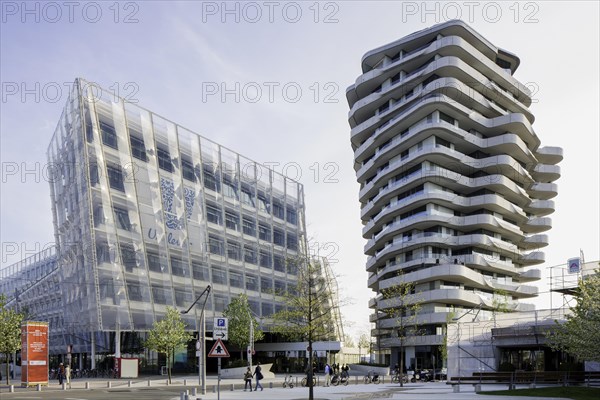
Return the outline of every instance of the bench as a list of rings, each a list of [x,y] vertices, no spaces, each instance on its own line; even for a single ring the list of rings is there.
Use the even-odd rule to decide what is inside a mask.
[[[507,384],[510,391],[513,390],[516,384],[529,384],[531,388],[538,384],[560,384],[564,386],[585,384],[587,386],[600,386],[600,371],[519,371],[513,372],[476,372],[470,377],[451,377],[447,383],[453,386],[454,392],[460,392],[460,384],[472,384],[477,392],[481,390],[481,385],[486,384]]]

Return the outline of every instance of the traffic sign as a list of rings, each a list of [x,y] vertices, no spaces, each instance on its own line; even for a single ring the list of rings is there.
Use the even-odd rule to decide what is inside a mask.
[[[224,344],[221,339],[217,339],[215,343],[211,349],[208,355],[208,357],[228,358],[230,355]]]
[[[223,317],[215,317],[213,325],[213,340],[228,340],[228,319]]]

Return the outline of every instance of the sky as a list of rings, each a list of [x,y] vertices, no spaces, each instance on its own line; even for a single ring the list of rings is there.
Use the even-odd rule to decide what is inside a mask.
[[[533,91],[534,130],[544,144],[565,149],[553,222],[545,263],[536,267],[543,269],[537,308],[548,308],[547,269],[583,252],[587,261],[600,259],[599,72],[599,3],[595,1],[461,2],[326,1],[188,2],[147,1],[45,2],[1,1],[0,46],[0,80],[2,85],[0,106],[1,180],[0,202],[1,266],[9,265],[50,245],[53,240],[46,150],[74,79],[80,76],[187,128],[305,184],[306,221],[313,248],[331,260],[341,291],[346,332],[355,338],[369,330],[367,301],[375,295],[367,286],[360,211],[344,91],[361,75],[361,57],[368,51],[425,28],[452,19],[463,19],[492,43],[517,55],[522,62],[514,76]]]

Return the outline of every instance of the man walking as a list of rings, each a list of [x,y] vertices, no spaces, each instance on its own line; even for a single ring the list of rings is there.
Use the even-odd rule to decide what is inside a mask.
[[[331,366],[327,363],[326,363],[324,371],[325,375],[325,386],[329,387],[330,385],[331,380],[332,370]]]

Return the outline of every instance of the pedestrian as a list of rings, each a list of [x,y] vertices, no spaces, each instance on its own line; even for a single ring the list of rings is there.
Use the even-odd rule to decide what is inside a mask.
[[[60,385],[62,385],[65,374],[65,369],[63,363],[61,363],[59,364],[58,373],[58,380]]]
[[[332,371],[331,367],[327,362],[324,369],[325,379],[325,386],[329,387],[330,386],[331,378],[331,371]]]
[[[71,386],[71,381],[70,383],[71,375],[71,369],[70,364],[67,364],[66,368],[65,369],[65,375],[66,383],[70,390]]]
[[[259,363],[258,361],[253,375],[256,379],[256,385],[254,391],[257,391],[258,387],[260,387],[262,392],[263,390],[263,388],[260,382],[264,377],[261,371],[260,361]]]
[[[244,391],[245,391],[249,388],[251,392],[252,390],[252,377],[253,375],[251,371],[250,367],[248,367],[246,373],[245,371],[244,378],[245,384]]]
[[[12,362],[9,364],[9,368],[10,378],[13,379],[14,379],[14,362]]]

